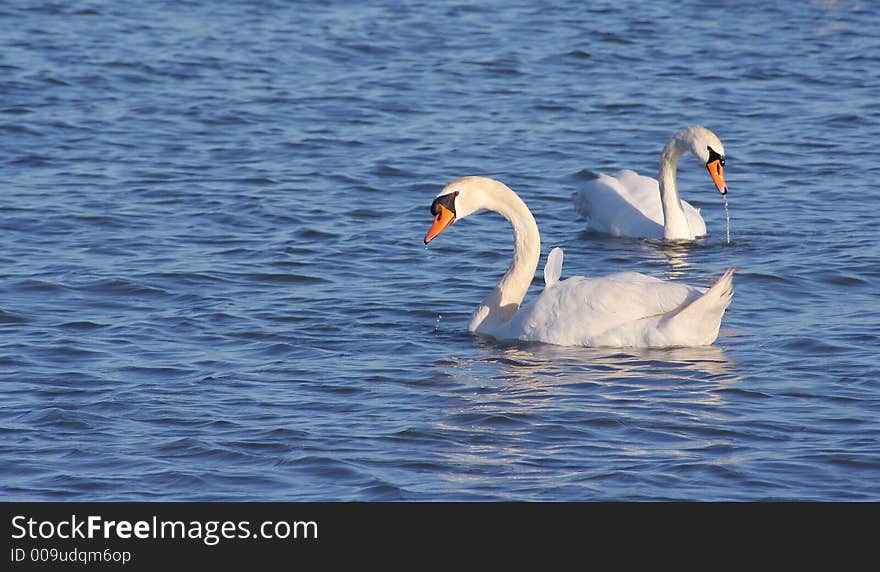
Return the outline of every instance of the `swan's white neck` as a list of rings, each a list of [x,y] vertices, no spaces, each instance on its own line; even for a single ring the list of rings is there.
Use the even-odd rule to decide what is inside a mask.
[[[512,263],[503,277],[474,313],[469,329],[473,332],[491,333],[514,317],[534,277],[540,256],[541,243],[536,221],[522,199],[507,186],[497,181],[492,181],[493,184],[478,195],[478,208],[495,211],[505,217],[513,227],[514,235],[514,247]]]
[[[689,226],[686,215],[677,190],[676,179],[677,166],[682,154],[690,149],[689,142],[680,133],[669,141],[661,154],[659,180],[662,207],[664,216],[664,239],[693,239],[694,235]]]

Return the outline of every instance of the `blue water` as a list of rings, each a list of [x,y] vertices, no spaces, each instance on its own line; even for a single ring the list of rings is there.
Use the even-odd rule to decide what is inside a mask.
[[[460,2],[42,2],[0,2],[0,226],[0,498],[7,500],[880,500],[880,258],[876,215],[880,197],[880,5],[859,0],[783,2],[745,1]],[[447,182],[469,173],[496,177],[518,191],[536,215],[545,248],[565,248],[564,277],[632,270],[704,287],[734,265],[736,293],[715,346],[642,351],[501,344],[466,333],[469,314],[504,272],[512,251],[511,231],[501,217],[485,215],[462,221],[424,249],[431,199]],[[703,124],[719,134],[726,146],[732,244],[726,244],[722,201],[702,166],[686,155],[678,168],[681,196],[702,209],[710,234],[690,247],[598,235],[575,213],[570,197],[595,172],[630,168],[655,177],[659,153],[671,134],[690,124]]]

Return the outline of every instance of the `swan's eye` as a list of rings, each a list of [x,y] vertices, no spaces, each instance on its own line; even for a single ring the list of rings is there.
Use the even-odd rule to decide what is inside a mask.
[[[719,161],[720,165],[723,166],[725,165],[725,157],[717,152],[713,149],[707,145],[707,149],[709,153],[709,156],[707,161],[707,165],[708,165],[715,161]]]
[[[431,214],[436,217],[440,212],[438,207],[442,205],[443,206],[453,213],[455,213],[455,208],[454,203],[455,197],[459,194],[457,190],[455,192],[439,196],[433,202],[431,206]]]

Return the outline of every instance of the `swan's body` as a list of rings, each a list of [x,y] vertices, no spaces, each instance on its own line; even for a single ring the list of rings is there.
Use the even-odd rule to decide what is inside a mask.
[[[716,135],[704,127],[694,126],[682,130],[669,141],[661,154],[659,180],[640,175],[630,170],[622,170],[615,176],[600,174],[574,195],[576,210],[587,219],[595,230],[615,236],[662,238],[673,240],[692,240],[706,235],[706,225],[698,209],[679,197],[676,182],[677,163],[685,152],[690,151],[705,164],[721,195],[728,193],[723,173],[725,158],[723,145]]]
[[[540,255],[540,238],[535,220],[523,201],[503,183],[482,177],[466,177],[449,184],[438,196],[431,207],[436,220],[425,238],[426,245],[456,220],[484,209],[492,210],[504,216],[513,226],[515,239],[513,262],[503,278],[473,314],[468,330],[503,340],[537,341],[561,345],[631,347],[699,346],[712,344],[717,337],[722,317],[731,300],[733,270],[728,270],[709,290],[662,280],[633,272],[622,272],[599,278],[573,277],[561,281],[562,251],[558,248],[551,251],[545,271],[545,289],[525,306],[520,306],[534,275]]]
[[[575,204],[579,213],[586,217],[594,230],[614,236],[637,237],[645,238],[692,239],[705,236],[708,231],[699,210],[686,201],[680,200],[686,223],[685,228],[680,232],[670,232],[667,237],[664,226],[665,220],[658,181],[625,168],[612,176],[600,173],[597,178],[587,182],[586,187],[575,194]]]

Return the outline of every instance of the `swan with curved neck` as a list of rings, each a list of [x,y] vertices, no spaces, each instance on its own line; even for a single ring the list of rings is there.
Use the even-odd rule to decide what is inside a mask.
[[[490,178],[470,176],[459,179],[446,186],[437,196],[430,207],[434,222],[424,239],[426,245],[455,222],[482,210],[500,213],[512,225],[514,236],[513,261],[499,282],[474,312],[468,331],[506,340],[538,341],[562,345],[630,347],[661,347],[710,345],[717,337],[722,317],[731,300],[733,270],[728,270],[709,290],[663,280],[632,272],[622,272],[599,278],[573,277],[560,281],[563,251],[555,247],[549,255],[544,273],[546,286],[541,293],[526,304],[522,304],[539,262],[541,246],[537,223],[526,205],[514,191],[499,181]]]
[[[574,196],[575,208],[587,219],[595,230],[616,236],[641,237],[660,237],[671,240],[692,240],[706,235],[706,226],[699,210],[680,198],[676,182],[677,165],[682,155],[689,151],[706,167],[718,191],[725,196],[728,190],[724,175],[725,151],[720,139],[710,130],[701,126],[692,126],[682,130],[669,140],[660,155],[659,181],[625,169],[612,176],[601,173]]]

